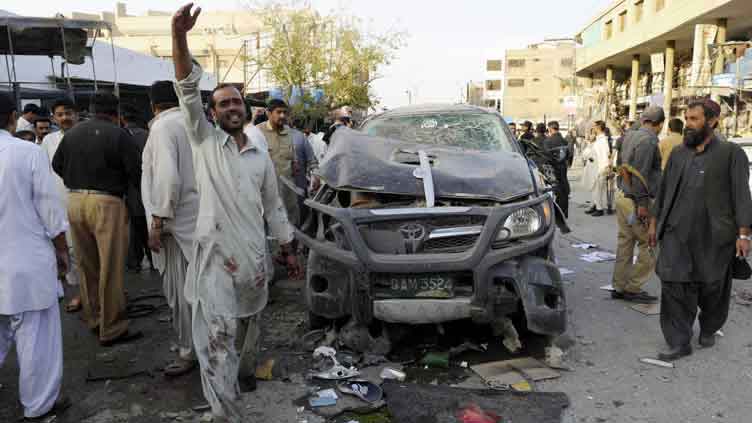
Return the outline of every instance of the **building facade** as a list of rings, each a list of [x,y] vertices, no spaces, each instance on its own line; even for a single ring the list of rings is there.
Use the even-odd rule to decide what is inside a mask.
[[[226,82],[245,86],[248,93],[268,91],[273,85],[266,72],[254,68],[250,60],[244,59],[259,53],[265,38],[262,28],[262,23],[257,16],[249,11],[203,11],[195,29],[189,35],[189,45],[193,56],[206,72],[213,74],[218,82]],[[73,12],[65,16],[74,19],[102,20],[111,24],[114,43],[118,46],[153,56],[171,60],[172,49],[171,32],[172,13],[156,11],[150,11],[140,16],[128,15],[125,3],[117,3],[115,12],[103,12],[99,14],[93,14]]]
[[[748,44],[752,30],[752,2],[748,0],[617,0],[596,15],[575,37],[581,44],[577,56],[577,74],[587,81],[583,94],[582,115],[594,119],[606,119],[613,125],[625,120],[636,120],[647,105],[660,105],[672,116],[682,116],[686,105],[692,100],[712,96],[722,104],[727,115],[735,108],[740,112],[733,114],[733,124],[745,128],[750,125],[746,108],[747,94],[742,80],[735,76],[736,47]],[[745,56],[742,49],[739,53],[741,63],[752,63],[749,53]],[[740,44],[728,44],[738,40]]]
[[[574,67],[575,44],[571,42],[548,42],[532,45],[524,49],[506,50],[505,69],[503,84],[503,115],[518,122],[528,120],[534,122],[557,120],[565,123],[575,111],[568,109],[568,105],[576,94]]]
[[[500,112],[503,110],[503,93],[504,63],[504,59],[490,59],[486,61],[485,68],[485,79],[483,89],[483,106],[494,109]]]

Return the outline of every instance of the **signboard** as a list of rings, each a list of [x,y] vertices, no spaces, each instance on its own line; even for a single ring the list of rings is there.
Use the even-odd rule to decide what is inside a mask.
[[[576,114],[577,106],[578,101],[576,96],[566,96],[563,100],[563,106],[567,114],[572,115]]]
[[[664,53],[655,53],[651,55],[651,69],[653,74],[664,73],[665,69],[664,64]]]

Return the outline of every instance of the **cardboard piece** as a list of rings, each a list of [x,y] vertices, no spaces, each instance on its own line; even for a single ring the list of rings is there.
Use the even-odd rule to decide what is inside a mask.
[[[543,380],[554,379],[560,377],[560,373],[548,367],[543,363],[531,357],[522,358],[481,364],[470,368],[484,379],[489,384],[491,379],[495,382],[504,381],[500,383],[512,385],[523,381],[521,380],[513,381],[517,374],[524,376],[522,379],[528,378],[535,382]]]

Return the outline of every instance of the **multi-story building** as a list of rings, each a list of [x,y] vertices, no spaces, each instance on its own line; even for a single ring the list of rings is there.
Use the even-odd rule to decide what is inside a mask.
[[[486,68],[483,95],[483,104],[485,107],[492,108],[498,111],[503,110],[503,79],[504,75],[503,71],[504,67],[504,59],[490,59],[486,61]]]
[[[193,56],[206,72],[212,73],[219,82],[243,84],[250,93],[269,90],[273,84],[267,74],[253,67],[253,61],[245,59],[259,53],[265,38],[259,17],[249,11],[204,11],[195,28],[189,35],[189,45]],[[67,17],[77,19],[102,20],[111,24],[114,43],[118,46],[153,56],[170,59],[172,47],[171,34],[171,22],[172,14],[167,12],[150,11],[140,16],[128,15],[125,3],[118,3],[114,12],[103,12],[99,14],[72,12]]]
[[[576,91],[573,85],[575,44],[571,42],[545,42],[531,45],[524,49],[507,50],[503,92],[503,114],[516,121],[529,120],[535,122],[546,120],[557,120],[565,123],[573,113],[569,106]]]
[[[484,84],[481,82],[469,81],[466,86],[465,100],[467,104],[481,107],[485,106],[484,97]]]
[[[613,123],[621,119],[635,120],[644,107],[651,104],[660,105],[673,116],[680,116],[687,103],[696,98],[712,95],[730,110],[735,106],[743,108],[745,97],[742,91],[735,91],[736,83],[721,88],[718,76],[729,75],[734,76],[735,66],[728,66],[737,60],[727,43],[731,40],[749,42],[752,28],[752,2],[748,0],[617,0],[598,14],[575,36],[581,44],[577,56],[577,75],[586,78],[585,99],[582,115],[599,119],[607,118]],[[744,127],[749,120],[739,112]],[[725,43],[725,48],[714,47]]]

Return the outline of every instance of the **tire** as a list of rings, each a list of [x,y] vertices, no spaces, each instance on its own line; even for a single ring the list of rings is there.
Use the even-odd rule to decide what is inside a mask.
[[[307,315],[307,319],[308,329],[311,330],[325,329],[332,325],[332,321],[331,320],[321,316],[315,314],[308,310]]]

